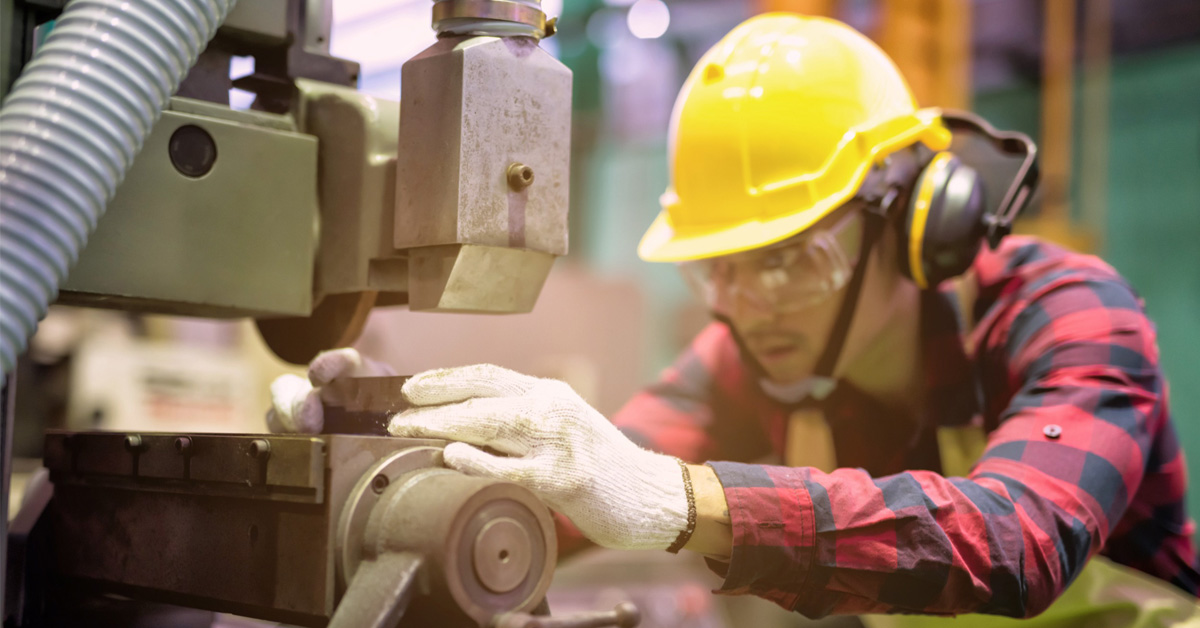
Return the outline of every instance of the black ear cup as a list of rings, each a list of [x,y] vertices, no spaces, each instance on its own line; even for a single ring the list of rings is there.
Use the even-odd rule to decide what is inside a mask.
[[[987,230],[984,218],[985,210],[983,181],[977,172],[949,152],[942,152],[935,155],[918,177],[911,194],[903,224],[903,237],[899,253],[901,266],[909,277],[922,289],[936,286],[942,281],[965,272],[970,266],[979,250]]]

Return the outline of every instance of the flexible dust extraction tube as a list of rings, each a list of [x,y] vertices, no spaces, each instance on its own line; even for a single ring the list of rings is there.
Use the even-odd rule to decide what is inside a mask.
[[[67,4],[49,36],[20,75],[0,110],[0,361],[6,374],[10,372],[71,268],[168,101],[237,0],[73,0]]]

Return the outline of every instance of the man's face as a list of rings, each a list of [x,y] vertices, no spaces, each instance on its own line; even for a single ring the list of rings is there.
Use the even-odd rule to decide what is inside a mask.
[[[846,207],[825,218],[802,236],[785,242],[780,248],[799,246],[805,252],[771,256],[772,247],[725,257],[715,266],[720,272],[712,273],[710,306],[718,313],[726,316],[771,379],[781,383],[797,382],[811,376],[828,342],[843,301],[852,269],[858,263],[869,264],[858,306],[839,364],[848,365],[880,332],[900,304],[895,294],[901,278],[895,260],[895,237],[890,233],[883,237],[868,260],[859,259],[864,221],[861,207]],[[830,276],[813,276],[824,272]]]
[[[742,300],[727,314],[729,319],[751,353],[772,380],[783,383],[800,381],[812,375],[826,345],[846,288],[842,288],[831,298],[803,310],[791,312],[776,312],[769,308],[759,307]]]

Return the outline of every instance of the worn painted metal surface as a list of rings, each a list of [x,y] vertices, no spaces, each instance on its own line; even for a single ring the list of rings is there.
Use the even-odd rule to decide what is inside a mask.
[[[571,121],[571,72],[529,38],[478,37],[446,37],[405,64],[402,75],[406,97],[401,108],[394,246],[409,253],[409,301],[411,309],[428,311],[527,312],[531,310],[555,256],[566,255]]]
[[[441,441],[346,435],[249,435],[86,433],[53,432],[46,439],[46,463],[55,492],[40,521],[53,549],[48,560],[55,588],[124,594],[140,599],[233,613],[302,625],[367,626],[421,625],[433,617],[446,626],[476,626],[503,612],[532,612],[545,597],[556,556],[554,529],[547,509],[527,490],[509,483],[468,477],[441,466]],[[51,604],[49,620],[53,623],[63,604]]]

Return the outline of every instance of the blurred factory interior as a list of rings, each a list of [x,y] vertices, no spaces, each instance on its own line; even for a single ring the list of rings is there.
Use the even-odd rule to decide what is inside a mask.
[[[672,266],[639,262],[635,245],[659,209],[658,198],[667,184],[666,128],[675,96],[694,62],[728,30],[752,14],[780,10],[835,16],[873,37],[899,63],[922,104],[976,110],[999,128],[1022,130],[1040,143],[1043,184],[1019,229],[1101,256],[1132,282],[1155,321],[1181,440],[1194,459],[1189,497],[1192,516],[1200,519],[1200,420],[1200,316],[1200,2],[1182,0],[545,0],[545,13],[560,16],[557,34],[542,45],[574,72],[570,176],[570,253],[556,263],[532,313],[500,316],[411,312],[402,307],[374,309],[355,347],[406,375],[434,367],[490,362],[524,372],[566,380],[602,413],[610,414],[669,363],[707,319]],[[22,503],[21,479],[40,466],[44,431],[49,428],[262,433],[270,381],[283,372],[305,373],[271,355],[250,321],[221,321],[55,306],[40,326],[18,368],[11,515]],[[642,607],[647,628],[809,625],[761,600],[710,597],[715,580],[696,562],[597,551],[560,566],[548,599],[556,612],[594,609],[632,597]],[[334,0],[331,54],[360,63],[359,90],[381,99],[401,101],[400,66],[436,40],[428,22],[429,0]],[[234,59],[234,79],[254,72],[251,59]],[[234,89],[232,106],[247,108],[253,96]]]

